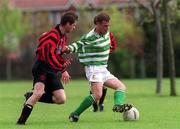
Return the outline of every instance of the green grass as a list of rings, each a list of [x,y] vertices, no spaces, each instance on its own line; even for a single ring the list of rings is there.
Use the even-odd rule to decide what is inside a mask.
[[[108,90],[106,99],[105,100],[105,111],[101,112],[93,113],[91,107],[83,113],[78,123],[70,123],[68,120],[69,113],[73,111],[79,104],[82,100],[89,92],[88,88],[89,88],[87,80],[72,80],[69,85],[65,86],[66,93],[67,97],[67,102],[63,105],[55,105],[39,103],[35,106],[33,111],[25,126],[19,126],[15,124],[20,114],[23,102],[24,102],[23,94],[27,91],[31,89],[31,81],[17,81],[9,82],[1,81],[0,84],[0,129],[64,129],[180,129],[180,123],[179,125],[180,115],[180,96],[174,97],[169,97],[169,80],[163,80],[162,91],[162,96],[155,95],[155,88],[156,80],[150,79],[142,80],[123,80],[128,88],[127,93],[127,97],[126,101],[134,104],[138,109],[140,113],[140,120],[135,122],[126,122],[122,120],[122,116],[120,113],[116,113],[112,112],[113,100],[113,90]],[[177,94],[180,94],[180,90],[178,87],[180,84],[180,79],[177,79],[177,90]]]

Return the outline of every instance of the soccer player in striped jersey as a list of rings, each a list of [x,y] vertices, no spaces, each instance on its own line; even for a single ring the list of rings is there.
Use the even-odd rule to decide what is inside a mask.
[[[102,93],[102,95],[98,102],[94,103],[93,104],[93,112],[95,112],[100,111],[100,112],[104,111],[104,100],[106,96],[107,91],[107,87],[105,86],[103,86]],[[114,37],[112,32],[110,32],[110,55],[117,47],[117,43]],[[91,90],[90,93],[91,94],[92,94]]]
[[[104,13],[99,13],[94,19],[95,28],[88,33],[83,36],[82,36],[81,40],[71,44],[66,47],[64,47],[63,52],[67,53],[74,52],[78,52],[79,61],[85,66],[85,70],[86,76],[89,81],[91,86],[91,90],[92,94],[86,97],[76,109],[76,110],[71,113],[69,117],[70,121],[72,122],[76,122],[79,120],[79,116],[88,108],[94,103],[95,103],[101,98],[103,85],[104,85],[115,90],[114,95],[114,102],[113,111],[116,112],[123,112],[130,109],[133,106],[130,104],[124,104],[125,98],[125,94],[126,86],[117,78],[108,71],[106,67],[107,67],[108,58],[109,58],[111,42],[111,38],[109,30],[109,24],[110,18],[108,14]]]
[[[64,104],[66,100],[66,96],[65,93],[64,88],[60,80],[61,79],[65,84],[69,82],[70,78],[70,76],[66,70],[67,66],[71,64],[70,60],[65,60],[62,56],[63,52],[62,54],[61,50],[66,44],[66,33],[70,33],[71,32],[75,29],[76,25],[77,16],[75,13],[71,12],[66,12],[61,18],[61,22],[54,28],[49,31],[42,34],[39,39],[39,44],[36,50],[36,59],[32,69],[33,79],[34,77],[33,84],[33,92],[29,92],[28,94],[25,94],[26,100],[23,107],[22,112],[17,122],[17,124],[24,125],[37,101],[48,103]]]

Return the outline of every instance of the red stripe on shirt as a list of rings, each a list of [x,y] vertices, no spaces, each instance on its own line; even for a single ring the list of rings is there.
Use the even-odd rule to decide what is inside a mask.
[[[110,52],[111,54],[113,50],[114,51],[117,47],[117,43],[114,36],[112,32],[110,32],[110,39],[111,43],[110,41],[111,46],[110,48]]]
[[[62,72],[66,70],[65,69],[63,65],[65,61],[61,55],[62,53],[57,54],[56,51],[56,50],[60,44],[61,48],[66,44],[66,38],[65,36],[61,36],[61,35],[57,29],[52,29],[51,31],[43,34],[39,39],[39,44],[37,48],[36,55],[37,53],[37,58],[42,61],[44,61],[50,65],[52,69],[54,69]]]

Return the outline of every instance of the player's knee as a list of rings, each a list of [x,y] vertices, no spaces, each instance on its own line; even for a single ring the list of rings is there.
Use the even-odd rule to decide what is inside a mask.
[[[121,83],[122,84],[117,85],[116,90],[121,90],[126,91],[126,86],[125,85]]]
[[[114,90],[117,90],[126,91],[126,87],[119,87]]]
[[[56,104],[65,104],[66,101],[61,99],[62,100],[56,100]]]
[[[40,82],[37,82],[35,85],[33,95],[34,97],[39,99],[43,94],[44,92],[44,84]]]
[[[66,100],[66,97],[63,97],[59,96],[61,97],[56,97],[55,99],[55,103],[58,104],[65,104]]]
[[[121,88],[120,89],[124,91],[126,91],[126,87],[127,86],[123,85],[119,87]]]
[[[37,91],[33,93],[33,95],[34,97],[39,99],[40,97],[41,99],[41,95],[42,96],[44,92],[42,91]]]

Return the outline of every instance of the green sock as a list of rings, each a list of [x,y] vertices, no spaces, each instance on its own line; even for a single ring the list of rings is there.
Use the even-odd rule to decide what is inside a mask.
[[[88,96],[83,100],[79,106],[73,113],[79,116],[82,112],[83,112],[95,102],[93,97],[90,95]]]
[[[120,90],[116,90],[114,93],[114,104],[116,105],[120,105],[124,103],[125,99],[125,91]]]

